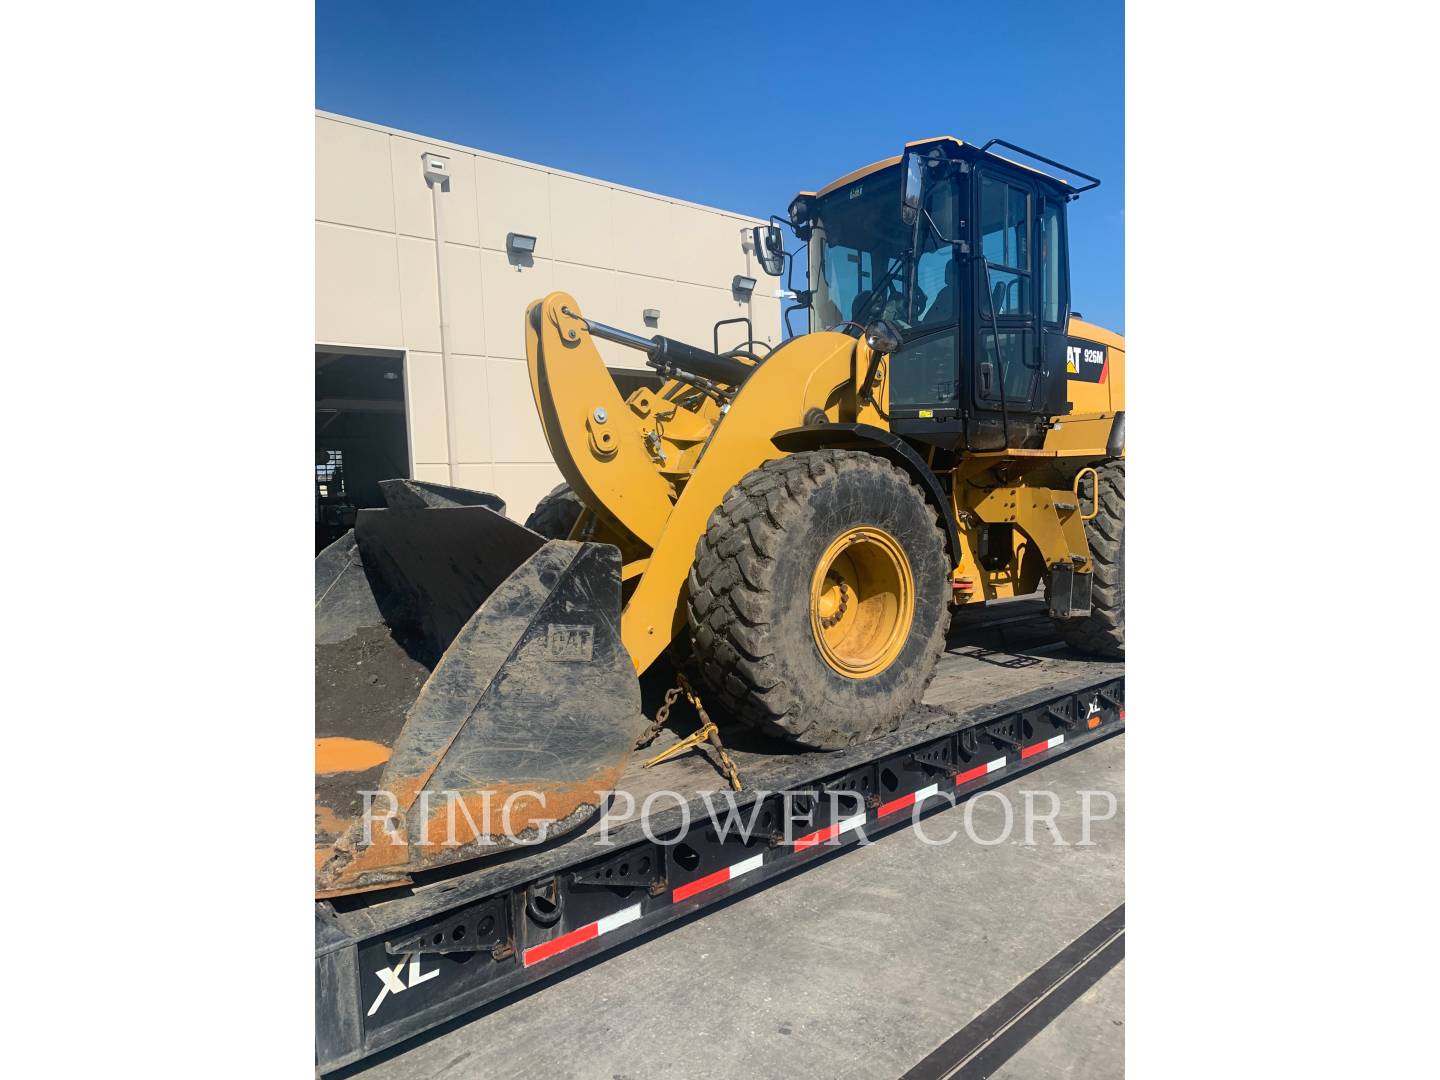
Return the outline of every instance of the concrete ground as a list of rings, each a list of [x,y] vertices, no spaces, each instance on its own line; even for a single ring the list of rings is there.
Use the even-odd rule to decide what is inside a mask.
[[[993,1080],[1069,1080],[1073,1078],[1118,1077],[1123,1076],[1124,966],[1123,960],[991,1076]]]
[[[619,1078],[878,1077],[902,1075],[1124,900],[1124,735],[1120,735],[997,787],[1014,809],[1013,830],[1004,842],[985,847],[966,838],[964,805],[926,815],[920,826],[933,840],[957,830],[955,842],[932,846],[904,826],[857,850],[834,857],[634,944],[569,976],[374,1060],[356,1074],[368,1080],[392,1080],[470,1076]],[[1123,962],[1092,986],[993,1075],[1010,1080],[1123,1076]],[[1037,822],[1032,845],[1025,839],[1025,792],[1053,792],[1060,802],[1054,821],[1065,847]],[[1091,826],[1092,846],[1080,846],[1083,790],[1113,792],[1117,813]],[[985,841],[1001,836],[1006,820],[1001,800],[986,794],[972,807],[972,833]],[[1095,817],[1109,807],[1098,794],[1090,804]],[[1035,793],[1031,803],[1044,814],[1050,799]]]

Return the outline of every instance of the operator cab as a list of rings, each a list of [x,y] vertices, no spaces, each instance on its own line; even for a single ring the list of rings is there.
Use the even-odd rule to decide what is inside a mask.
[[[888,410],[891,430],[906,437],[957,450],[1040,447],[1051,418],[1067,413],[1066,334],[1070,305],[1066,237],[1066,203],[1100,181],[996,139],[978,148],[951,137],[909,145],[904,154],[853,173],[817,193],[802,193],[790,205],[790,225],[808,247],[809,289],[796,291],[801,304],[809,308],[811,329],[870,335],[890,352]],[[996,143],[1090,181],[1080,188],[987,151]]]

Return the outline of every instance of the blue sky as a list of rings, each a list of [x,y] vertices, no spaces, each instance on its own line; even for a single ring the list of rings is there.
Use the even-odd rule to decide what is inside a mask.
[[[908,140],[950,133],[978,143],[997,135],[1099,176],[1105,183],[1071,205],[1073,305],[1089,319],[1123,332],[1123,4],[1118,0],[973,4],[924,0],[871,3],[843,0],[807,5],[752,3],[474,2],[384,3],[367,0],[321,0],[317,5],[316,103],[319,108],[684,199],[756,215],[781,214],[796,190],[815,188],[861,165],[894,154]]]

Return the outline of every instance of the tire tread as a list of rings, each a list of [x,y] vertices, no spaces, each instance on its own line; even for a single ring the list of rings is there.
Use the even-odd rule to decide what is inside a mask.
[[[693,650],[705,682],[732,715],[770,736],[830,748],[862,741],[895,729],[906,708],[884,717],[828,717],[806,708],[795,688],[787,683],[775,659],[776,642],[770,630],[772,584],[778,555],[784,548],[787,532],[802,526],[810,496],[823,482],[849,470],[879,470],[898,475],[930,514],[935,526],[935,543],[944,551],[938,516],[909,476],[885,459],[863,452],[830,449],[798,453],[763,464],[741,479],[712,513],[689,572],[687,605]],[[942,618],[933,629],[921,661],[929,668],[908,705],[918,705],[943,651],[947,618]]]
[[[1093,566],[1091,615],[1076,619],[1059,619],[1053,620],[1063,641],[1078,651],[1097,656],[1115,658],[1124,657],[1124,556],[1125,460],[1121,458],[1106,461],[1096,467],[1099,483],[1099,512],[1085,525]]]

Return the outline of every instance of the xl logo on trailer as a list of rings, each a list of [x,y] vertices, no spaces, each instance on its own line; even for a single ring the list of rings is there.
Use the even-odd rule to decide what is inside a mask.
[[[438,969],[422,973],[420,969],[421,961],[418,955],[409,954],[392,968],[383,968],[373,974],[382,981],[382,988],[367,1012],[367,1017],[374,1015],[386,997],[392,993],[398,994],[421,983],[436,977],[441,973]],[[402,969],[408,964],[408,984],[401,976]]]

